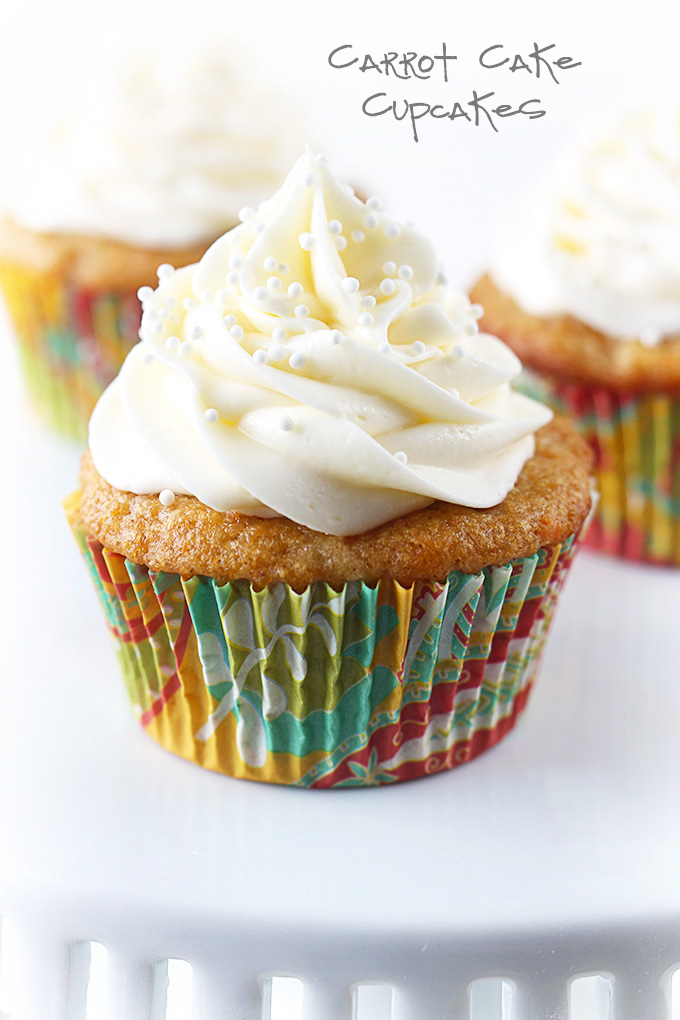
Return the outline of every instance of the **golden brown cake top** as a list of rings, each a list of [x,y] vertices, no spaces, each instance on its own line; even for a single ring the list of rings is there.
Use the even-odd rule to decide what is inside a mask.
[[[6,215],[0,221],[0,261],[21,266],[30,271],[52,274],[86,289],[109,290],[116,292],[135,291],[141,286],[155,286],[157,282],[156,270],[161,263],[169,263],[178,268],[199,261],[214,237],[186,247],[167,249],[138,247],[115,240],[76,234],[41,233],[23,227]]]
[[[561,378],[623,391],[665,391],[680,390],[680,336],[671,337],[652,347],[633,341],[603,334],[570,315],[537,317],[521,309],[512,297],[499,289],[489,275],[481,278],[472,288],[471,299],[484,307],[481,327],[499,337],[508,344],[526,366]]]
[[[488,565],[499,565],[534,553],[542,546],[559,543],[579,530],[591,505],[591,453],[569,423],[558,418],[537,432],[535,454],[525,465],[515,486],[499,506],[480,510],[438,502],[425,509],[391,521],[365,534],[343,537],[325,535],[283,518],[262,519],[233,512],[218,513],[190,496],[178,496],[170,507],[163,506],[156,495],[136,495],[113,488],[97,472],[88,453],[83,456],[81,479],[81,515],[90,533],[108,548],[156,571],[213,577],[220,583],[244,578],[260,588],[283,580],[299,591],[319,579],[337,587],[355,578],[371,583],[389,577],[407,586],[420,579],[443,579],[453,570],[474,574]]]

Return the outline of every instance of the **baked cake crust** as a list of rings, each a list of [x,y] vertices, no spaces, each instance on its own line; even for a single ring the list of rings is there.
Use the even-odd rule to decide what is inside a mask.
[[[115,489],[97,473],[89,452],[84,455],[81,468],[81,516],[87,528],[105,547],[149,568],[189,576],[200,574],[215,578],[220,584],[243,578],[259,589],[282,580],[298,591],[319,580],[337,587],[355,578],[371,583],[391,577],[406,587],[421,579],[443,580],[453,570],[471,573],[535,553],[542,546],[559,543],[578,531],[590,510],[592,454],[570,424],[557,418],[536,433],[536,453],[525,465],[514,488],[502,503],[490,509],[477,510],[440,502],[387,523],[365,534],[347,537],[325,535],[283,518],[258,518],[233,512],[212,511],[193,496],[177,496],[172,506],[164,507],[155,495],[135,495]]]
[[[177,268],[198,262],[214,238],[209,238],[189,246],[178,248],[143,248],[110,239],[74,234],[43,233],[26,229],[6,215],[0,219],[0,260],[25,267],[29,271],[53,274],[88,289],[107,290],[118,293],[137,289],[143,285],[157,286],[156,270],[161,263],[170,263]]]
[[[560,378],[621,391],[644,392],[665,392],[680,391],[680,336],[670,337],[655,346],[646,346],[638,341],[624,340],[601,333],[570,315],[540,318],[527,313],[518,306],[512,297],[498,288],[489,275],[481,277],[471,290],[470,299],[482,305],[485,311],[479,327],[499,337],[516,353],[525,366]]]

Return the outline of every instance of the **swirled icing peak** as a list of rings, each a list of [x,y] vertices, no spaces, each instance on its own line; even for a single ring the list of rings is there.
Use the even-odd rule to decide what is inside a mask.
[[[664,101],[620,114],[607,124],[594,126],[568,150],[546,183],[525,201],[503,232],[492,264],[492,275],[501,288],[509,292],[525,310],[540,317],[570,313],[605,334],[625,340],[638,339],[651,346],[668,336],[680,333],[680,104]]]
[[[298,160],[280,191],[256,210],[242,209],[242,223],[214,243],[197,265],[178,270],[161,265],[157,290],[143,290],[142,342],[130,353],[118,378],[101,398],[90,423],[90,444],[97,470],[115,487],[137,493],[190,493],[215,510],[284,516],[318,531],[341,535],[359,533],[439,499],[472,507],[489,507],[503,500],[534,447],[533,432],[551,417],[546,408],[514,392],[509,383],[521,367],[517,359],[497,338],[478,333],[476,320],[481,310],[445,287],[431,243],[411,226],[401,225],[381,211],[378,198],[361,201],[335,178],[322,158],[308,152]]]

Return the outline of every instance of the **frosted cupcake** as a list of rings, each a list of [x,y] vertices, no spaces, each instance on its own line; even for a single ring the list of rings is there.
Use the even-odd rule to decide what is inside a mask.
[[[162,273],[158,290],[145,297],[140,342],[98,404],[90,424],[90,451],[83,460],[82,489],[68,504],[69,516],[102,598],[136,712],[147,731],[162,745],[201,765],[238,777],[307,786],[373,785],[426,775],[467,761],[507,734],[526,703],[554,603],[590,505],[588,450],[571,427],[510,387],[521,364],[499,340],[479,332],[469,301],[443,287],[433,249],[424,236],[384,215],[375,197],[364,203],[339,184],[324,162],[308,153],[297,162],[280,192],[212,246],[197,265]],[[162,316],[166,308],[178,310],[179,323]]]
[[[94,81],[57,122],[31,132],[34,145],[14,176],[0,224],[0,283],[14,324],[30,394],[41,414],[61,431],[85,439],[88,420],[98,396],[115,375],[137,338],[141,311],[136,291],[156,285],[158,264],[179,266],[195,262],[215,238],[237,222],[240,208],[257,203],[279,186],[302,141],[302,129],[283,98],[261,91],[219,51],[195,53],[190,57],[169,59],[164,52],[151,60],[148,49],[138,62],[129,62],[102,81]]]
[[[522,358],[526,371],[524,387],[556,410],[571,415],[595,452],[601,499],[588,542],[615,555],[680,565],[680,106],[662,106],[637,110],[592,133],[568,155],[549,182],[521,208],[502,238],[489,274],[473,288],[473,299],[484,305],[484,327],[496,333]]]

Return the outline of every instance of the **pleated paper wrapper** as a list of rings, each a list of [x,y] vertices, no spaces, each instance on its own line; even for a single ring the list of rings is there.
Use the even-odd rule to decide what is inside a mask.
[[[622,392],[554,379],[524,369],[517,387],[570,418],[594,450],[600,501],[585,540],[586,545],[617,556],[659,564],[680,566],[680,393],[642,393]]]
[[[206,577],[156,573],[106,549],[88,534],[78,515],[78,493],[67,502],[67,514],[98,591],[119,656],[130,700],[141,726],[163,747],[207,768],[236,777],[306,787],[359,787],[386,784],[436,773],[468,761],[494,745],[511,730],[527,702],[555,602],[576,546],[574,538],[503,566],[492,566],[475,575],[453,572],[443,583],[421,582],[407,589],[389,579],[372,586],[359,581],[347,582],[339,591],[317,581],[299,595],[282,582],[258,592],[245,580],[221,585]]]
[[[87,290],[69,283],[57,275],[0,262],[0,283],[15,331],[25,382],[33,404],[43,419],[61,433],[83,441],[87,439],[88,421],[98,397],[117,374],[128,352],[137,342],[141,316],[141,306],[135,293]]]

